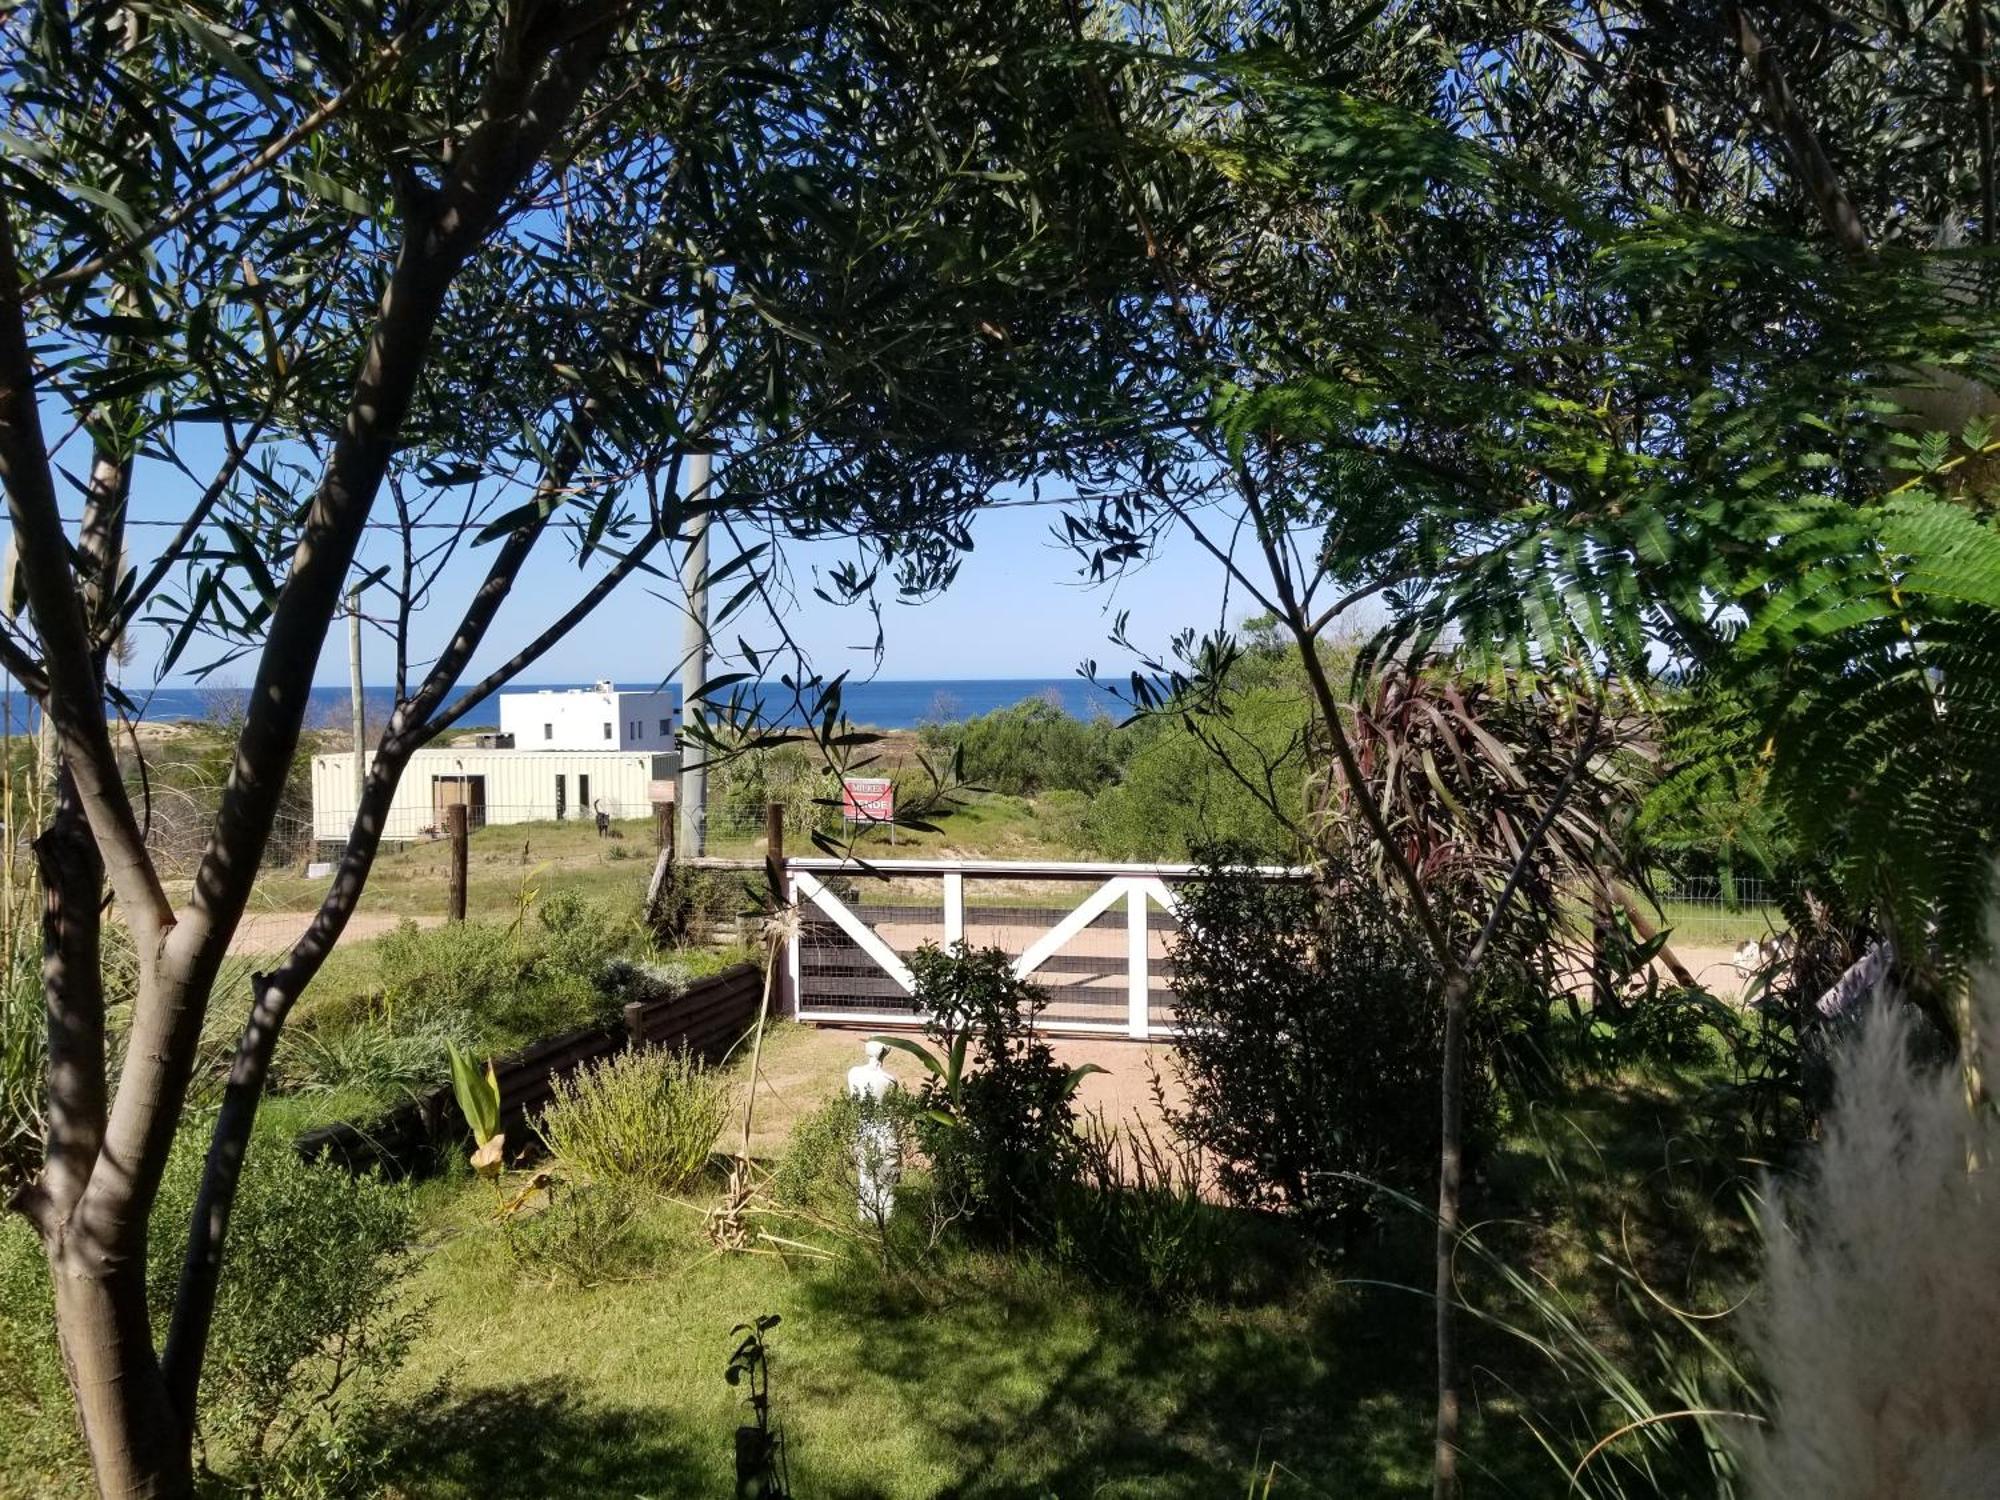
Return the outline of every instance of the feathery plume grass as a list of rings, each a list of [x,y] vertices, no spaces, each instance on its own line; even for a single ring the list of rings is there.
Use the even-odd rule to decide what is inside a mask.
[[[1837,1066],[1834,1107],[1812,1172],[1792,1190],[1772,1195],[1766,1209],[1766,1271],[1755,1348],[1769,1395],[1770,1422],[1740,1439],[1748,1490],[1758,1500],[1948,1500],[2000,1492],[2000,1125],[1989,1105],[1968,1106],[1962,1071],[1914,1061],[1908,1010],[1876,1002]],[[2000,986],[1991,972],[1978,981],[1976,1001],[1991,1057]]]

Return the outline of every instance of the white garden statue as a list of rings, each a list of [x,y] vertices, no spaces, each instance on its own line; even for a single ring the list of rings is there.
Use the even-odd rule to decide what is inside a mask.
[[[855,1151],[859,1191],[858,1214],[863,1222],[885,1225],[893,1209],[895,1188],[901,1169],[900,1149],[893,1120],[879,1112],[866,1112],[858,1129]],[[865,1043],[866,1061],[849,1069],[847,1076],[847,1094],[866,1103],[883,1103],[900,1085],[881,1062],[887,1050],[882,1041],[870,1040]]]

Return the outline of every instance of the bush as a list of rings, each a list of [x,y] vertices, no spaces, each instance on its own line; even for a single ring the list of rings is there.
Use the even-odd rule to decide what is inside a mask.
[[[375,1397],[424,1327],[426,1314],[401,1296],[415,1234],[413,1203],[407,1189],[299,1162],[286,1140],[259,1136],[248,1155],[234,1212],[202,1385],[201,1461],[233,1487],[268,1494],[372,1493],[371,1477],[353,1460],[351,1438]],[[18,1493],[27,1471],[82,1473],[87,1463],[75,1430],[56,1343],[47,1274],[37,1242],[24,1223],[0,1226],[0,1386],[7,1394],[0,1491]],[[155,1328],[165,1328],[206,1146],[206,1128],[195,1122],[176,1140],[152,1220],[148,1279]]]
[[[1038,988],[1013,975],[1010,958],[998,949],[972,949],[961,942],[949,953],[927,944],[910,958],[916,1004],[928,1014],[926,1032],[941,1049],[920,1097],[925,1110],[917,1122],[919,1142],[931,1165],[935,1191],[974,1227],[1008,1240],[1051,1233],[1057,1197],[1076,1182],[1081,1161],[1073,1099],[1084,1070],[1064,1069],[1034,1023],[1047,1002]]]
[[[1120,1133],[1100,1116],[1093,1116],[1081,1134],[1079,1185],[1064,1198],[1055,1245],[1058,1258],[1104,1284],[1132,1289],[1155,1306],[1179,1306],[1216,1290],[1229,1240],[1220,1210],[1203,1199],[1203,1155],[1198,1147],[1142,1123]]]
[[[1180,1024],[1175,1056],[1188,1093],[1187,1107],[1172,1118],[1176,1129],[1216,1157],[1221,1186],[1240,1205],[1290,1214],[1317,1231],[1351,1231],[1381,1188],[1421,1197],[1434,1178],[1438,1156],[1438,1098],[1444,1022],[1439,977],[1408,921],[1365,876],[1341,874],[1332,885],[1271,882],[1241,870],[1241,851],[1211,850],[1200,877],[1180,887],[1181,927],[1173,952]],[[1483,1033],[1470,1043],[1465,1096],[1466,1138],[1476,1140],[1492,1109]]]
[[[554,1080],[554,1096],[540,1116],[539,1132],[553,1155],[599,1184],[674,1192],[704,1171],[727,1117],[730,1091],[726,1079],[683,1052],[656,1049],[621,1053]]]
[[[1086,851],[1094,848],[1087,830],[1093,799],[1082,792],[1059,789],[1046,792],[1034,800],[1033,811],[1037,834],[1050,842],[1074,849]]]
[[[915,1154],[921,1105],[918,1098],[898,1089],[880,1100],[859,1098],[841,1091],[796,1123],[770,1182],[773,1200],[827,1229],[858,1236],[885,1271],[936,1248],[948,1221],[935,1212],[940,1200],[906,1177],[894,1187],[894,1210],[885,1220],[862,1212],[860,1143],[865,1129],[887,1123],[893,1144],[880,1168],[907,1165]]]
[[[558,890],[543,900],[533,923],[506,928],[490,924],[458,923],[425,929],[406,919],[380,941],[379,951],[380,990],[313,1006],[288,1029],[276,1065],[277,1083],[283,1089],[327,1093],[353,1089],[386,1103],[445,1081],[449,1046],[480,1056],[496,1056],[550,1035],[614,1018],[623,998],[612,991],[614,956],[633,933],[601,904]]]
[[[962,752],[964,777],[975,786],[1014,795],[1033,795],[1054,789],[1095,794],[1118,776],[1121,741],[1110,718],[1100,715],[1087,722],[1072,717],[1059,704],[1033,698],[963,722],[952,731],[957,749]]]
[[[640,1205],[630,1189],[619,1183],[550,1183],[542,1210],[514,1214],[505,1221],[504,1235],[509,1254],[521,1272],[535,1282],[585,1288],[624,1278],[642,1258],[644,1247],[640,1230]]]
[[[1084,821],[1089,846],[1111,859],[1182,859],[1220,839],[1247,846],[1264,859],[1285,859],[1293,853],[1296,839],[1250,786],[1266,791],[1288,810],[1304,811],[1306,727],[1310,717],[1304,692],[1288,684],[1232,688],[1226,696],[1227,717],[1201,720],[1201,736],[1183,719],[1155,718],[1125,731],[1130,743],[1119,783],[1094,796]],[[1213,746],[1228,750],[1226,760]]]

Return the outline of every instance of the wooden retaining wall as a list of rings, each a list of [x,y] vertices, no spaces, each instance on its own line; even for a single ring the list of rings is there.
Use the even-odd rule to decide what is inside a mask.
[[[745,962],[692,985],[675,997],[625,1005],[621,1024],[586,1027],[541,1040],[493,1064],[501,1101],[501,1119],[511,1153],[533,1141],[532,1118],[552,1097],[555,1078],[630,1047],[682,1048],[709,1062],[718,1062],[754,1023],[764,981],[760,967]],[[295,1143],[307,1162],[325,1161],[357,1172],[378,1169],[393,1178],[427,1174],[470,1138],[449,1085],[411,1100],[368,1122],[341,1122],[303,1133]]]

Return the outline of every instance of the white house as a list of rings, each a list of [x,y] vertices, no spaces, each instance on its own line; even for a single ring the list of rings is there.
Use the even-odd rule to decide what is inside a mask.
[[[461,801],[468,807],[470,826],[589,819],[600,809],[616,821],[649,817],[655,803],[671,800],[679,755],[645,750],[533,751],[454,745],[415,751],[399,782],[382,837],[391,842],[405,842],[435,835],[444,826],[446,806]],[[326,845],[345,842],[356,812],[353,755],[342,752],[312,757],[313,839]]]
[[[674,700],[670,691],[622,691],[606,681],[591,687],[500,694],[500,730],[516,750],[542,752],[669,750],[674,748]]]

